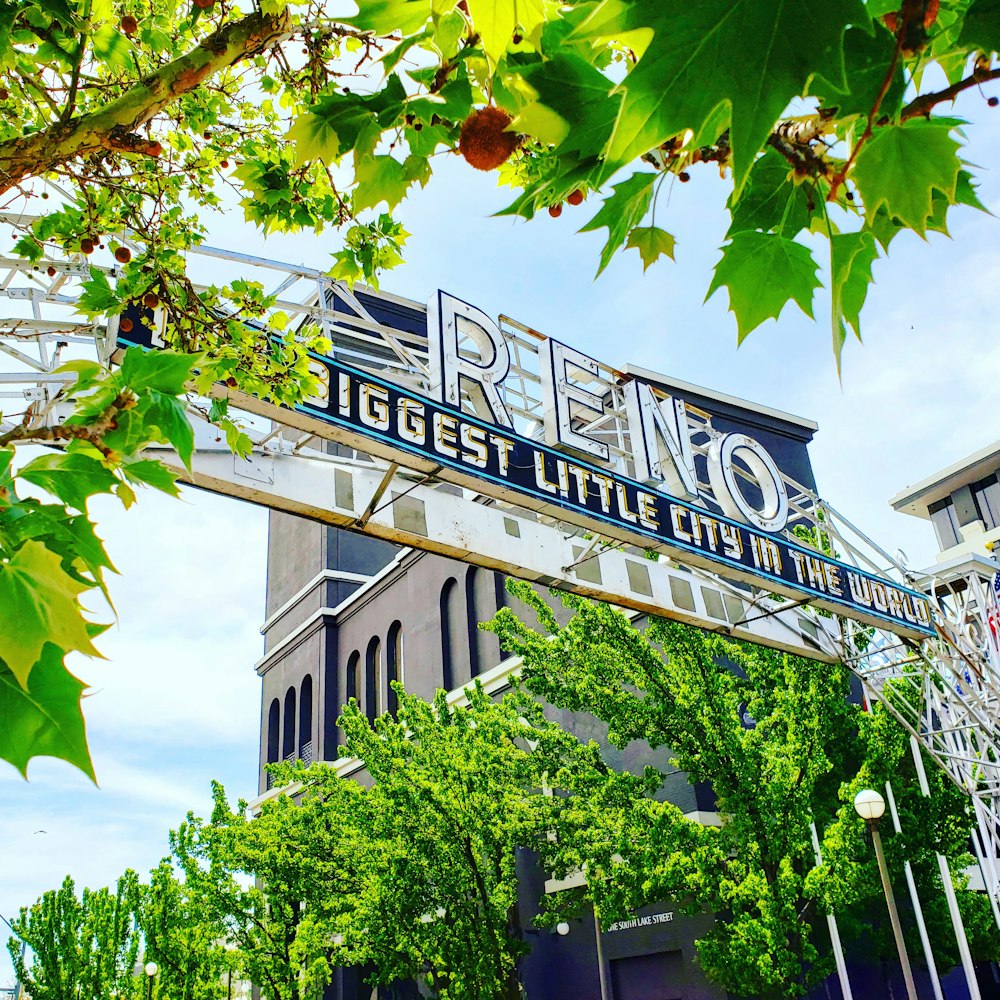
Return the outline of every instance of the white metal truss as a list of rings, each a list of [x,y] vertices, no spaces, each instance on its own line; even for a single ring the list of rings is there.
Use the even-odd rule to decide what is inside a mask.
[[[191,475],[167,452],[163,457],[186,479],[211,490],[500,570],[506,573],[653,614],[663,614],[738,637],[830,661],[843,659],[861,680],[869,697],[881,700],[974,802],[977,851],[1000,924],[1000,649],[991,651],[986,618],[989,581],[1000,566],[982,557],[934,576],[919,579],[811,491],[786,477],[790,506],[789,533],[844,562],[929,593],[937,636],[919,643],[776,596],[581,529],[565,522],[437,481],[433,474],[355,451],[333,455],[326,443],[300,426],[245,414],[254,449],[249,461],[232,457],[205,418],[204,401],[192,400],[189,409],[198,442]],[[51,419],[67,378],[56,370],[69,358],[90,357],[109,364],[115,348],[116,321],[85,322],[75,310],[80,284],[98,267],[114,282],[115,266],[102,266],[80,254],[31,261],[0,256],[0,431],[24,420],[40,425]],[[260,280],[295,325],[314,325],[332,342],[334,356],[426,395],[430,380],[426,335],[381,324],[353,291],[318,270],[203,246],[190,254],[229,276]],[[544,412],[539,375],[539,333],[503,315],[499,323],[511,346],[511,371],[501,391],[518,433],[539,438]],[[599,365],[588,388],[605,401],[605,414],[575,413],[575,426],[607,442],[613,463],[624,475],[633,472],[621,372]],[[704,456],[716,433],[709,413],[688,406],[695,453]],[[380,292],[380,301],[413,309],[413,303]],[[475,352],[474,344],[459,342],[459,350]],[[0,224],[25,221],[0,215]]]

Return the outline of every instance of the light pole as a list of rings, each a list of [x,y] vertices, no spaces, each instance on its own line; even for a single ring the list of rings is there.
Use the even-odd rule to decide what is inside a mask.
[[[158,966],[155,962],[151,961],[145,964],[143,970],[147,978],[147,987],[146,996],[147,1000],[151,1000],[152,994],[153,980],[158,971]]]
[[[895,940],[909,1000],[918,1000],[891,885],[878,830],[878,821],[885,811],[885,800],[877,791],[870,789],[863,789],[854,797],[854,807],[858,814],[864,819],[871,834]]]

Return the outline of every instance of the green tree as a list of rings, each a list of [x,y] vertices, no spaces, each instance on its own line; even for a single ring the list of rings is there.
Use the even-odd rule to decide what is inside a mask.
[[[29,946],[31,954],[28,961],[22,956],[19,943],[12,938],[8,942],[8,949],[18,977],[27,993],[37,1000],[92,1000],[115,995],[123,1000],[141,1000],[144,977],[136,975],[135,969],[140,949],[140,938],[135,928],[134,916],[137,909],[140,886],[134,873],[128,870],[117,882],[113,892],[105,888],[94,890],[85,889],[78,896],[72,879],[68,875],[59,889],[46,892],[32,906],[22,908],[12,925],[16,935]]]
[[[364,793],[363,823],[356,835],[361,843],[358,890],[349,908],[331,921],[330,928],[342,935],[345,954],[374,968],[371,982],[424,981],[441,1000],[521,1000],[519,960],[528,952],[518,896],[518,868],[528,851],[544,864],[557,837],[566,837],[595,800],[629,799],[641,785],[640,779],[616,774],[606,767],[595,744],[586,745],[545,718],[537,705],[511,696],[497,703],[477,685],[466,690],[467,706],[450,706],[442,690],[431,705],[395,685],[399,696],[398,720],[386,715],[370,723],[355,703],[347,707],[340,721],[347,738],[343,753],[361,760],[375,784]]]
[[[848,915],[848,930],[860,933],[872,907],[872,891],[879,885],[871,850],[864,845],[863,825],[850,804],[853,790],[893,777],[904,818],[905,837],[886,839],[896,872],[908,857],[919,872],[940,948],[947,954],[947,918],[933,873],[935,850],[962,860],[971,823],[963,795],[939,781],[930,804],[921,800],[915,782],[906,782],[900,754],[906,737],[885,711],[867,716],[849,700],[848,669],[731,640],[677,623],[654,619],[640,632],[614,608],[563,595],[573,617],[563,626],[546,603],[526,584],[510,583],[512,592],[536,611],[543,631],[536,632],[504,608],[489,625],[507,649],[523,657],[522,680],[528,691],[561,708],[591,714],[607,724],[609,741],[620,748],[637,741],[669,751],[673,765],[714,790],[722,826],[707,826],[686,817],[673,804],[640,797],[607,822],[579,830],[568,847],[570,863],[586,868],[588,891],[604,921],[619,919],[640,905],[669,899],[684,912],[712,912],[717,923],[698,943],[699,960],[707,975],[737,995],[800,997],[832,970],[823,912]],[[825,864],[816,868],[809,823],[824,831]]]
[[[283,795],[265,804],[257,818],[248,818],[246,802],[239,801],[233,809],[220,785],[213,785],[214,809],[208,822],[192,815],[170,836],[171,850],[184,879],[184,891],[193,914],[218,931],[230,951],[226,959],[240,975],[254,983],[269,1000],[313,1000],[321,996],[328,969],[326,957],[330,942],[315,937],[303,916],[334,904],[352,887],[346,880],[352,865],[350,830],[352,811],[361,788],[345,781],[326,799],[323,812],[298,808],[293,800]]]
[[[183,882],[179,881],[169,861],[165,860],[151,872],[148,886],[144,886],[136,918],[144,940],[144,959],[155,962],[158,968],[153,991],[154,998],[168,1000],[220,1000],[228,995],[227,980],[233,971],[233,958],[225,942],[225,928]]]
[[[864,760],[855,777],[840,790],[845,805],[825,830],[823,851],[824,865],[813,874],[811,887],[825,907],[836,911],[842,930],[848,937],[874,933],[882,955],[893,956],[895,947],[881,899],[870,900],[867,890],[880,884],[874,853],[861,821],[849,804],[861,788],[885,789],[885,782],[890,782],[900,821],[900,834],[885,836],[893,830],[889,814],[880,824],[890,876],[901,899],[907,895],[904,862],[910,863],[938,968],[945,971],[960,961],[936,856],[939,852],[949,858],[955,889],[964,890],[968,880],[963,871],[975,862],[967,847],[973,820],[967,797],[924,754],[924,769],[931,795],[925,797],[920,789],[908,735],[880,703],[866,713],[858,713],[859,740],[864,749]],[[1000,934],[986,893],[959,891],[957,896],[971,950],[976,960],[995,960],[1000,954]],[[923,946],[914,920],[904,924],[908,952],[922,962]],[[873,932],[872,913],[876,915]]]
[[[674,253],[675,237],[655,223],[660,194],[709,166],[731,179],[728,207],[732,222],[708,292],[727,289],[740,340],[793,301],[811,317],[820,281],[815,241],[823,241],[835,357],[851,331],[858,335],[873,263],[901,231],[945,231],[951,206],[980,206],[962,149],[961,121],[934,113],[960,93],[995,81],[1000,12],[994,0],[847,0],[776,5],[766,0],[571,0],[360,0],[358,14],[338,17],[323,0],[263,0],[251,10],[218,0],[0,0],[0,196],[20,232],[12,252],[42,265],[61,254],[92,262],[78,310],[97,322],[139,307],[163,310],[165,344],[179,352],[201,352],[199,380],[290,404],[309,392],[308,331],[293,334],[260,285],[244,280],[198,289],[189,274],[185,251],[205,239],[207,214],[238,199],[248,222],[268,232],[340,227],[345,236],[328,273],[377,284],[378,273],[400,261],[407,233],[392,213],[411,189],[428,183],[438,153],[457,149],[474,168],[495,169],[516,194],[506,212],[526,219],[600,197],[602,204],[581,229],[608,231],[599,271],[618,250],[638,249],[644,266]],[[0,435],[0,603],[27,610],[28,642],[0,635],[0,707],[14,723],[0,740],[0,756],[24,771],[33,754],[61,756],[90,773],[77,682],[61,661],[69,649],[91,653],[95,623],[79,611],[79,593],[102,585],[108,559],[86,516],[87,497],[112,490],[131,503],[134,481],[173,492],[173,477],[140,452],[145,442],[166,440],[189,457],[190,437],[174,402],[182,386],[171,375],[170,390],[135,384],[123,399],[116,378],[87,370],[87,390],[109,390],[64,426],[29,408],[15,431]],[[26,474],[12,453],[19,444],[70,445]],[[249,445],[220,398],[209,411],[237,452]],[[43,513],[18,496],[19,477],[50,493]],[[267,317],[273,334],[248,321]]]

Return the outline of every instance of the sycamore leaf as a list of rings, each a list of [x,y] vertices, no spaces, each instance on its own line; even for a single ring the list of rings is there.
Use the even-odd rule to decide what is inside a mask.
[[[977,186],[972,175],[969,171],[962,169],[959,173],[956,186],[955,197],[955,203],[971,207],[990,215],[992,214],[979,198],[976,190]]]
[[[32,757],[47,756],[64,760],[80,769],[92,780],[96,780],[86,740],[85,723],[81,708],[81,695],[86,685],[71,674],[64,665],[61,651],[49,642],[32,672],[27,687],[20,686],[10,668],[0,663],[0,758],[8,761],[26,777],[28,763]]]
[[[300,166],[312,160],[320,160],[329,165],[336,162],[340,149],[340,141],[337,133],[328,119],[320,116],[311,111],[306,111],[294,120],[286,134],[286,139],[294,144],[294,158],[296,165]]]
[[[511,127],[556,146],[559,153],[578,152],[583,159],[598,158],[606,145],[613,129],[622,95],[611,93],[611,84],[606,76],[582,58],[571,53],[557,53],[554,57],[542,63],[525,67],[521,75],[534,92],[534,98],[523,107]]]
[[[0,565],[0,606],[2,617],[0,632],[0,656],[25,690],[33,667],[41,656],[43,646],[48,642],[67,652],[74,650],[93,656],[101,655],[93,645],[77,598],[88,586],[73,579],[62,567],[60,557],[38,541],[28,541],[22,545],[6,563]]]
[[[137,393],[145,389],[152,389],[172,395],[180,395],[191,376],[191,369],[203,359],[203,355],[169,351],[165,350],[145,351],[139,347],[132,347],[126,352],[120,371],[126,385]]]
[[[689,128],[698,133],[723,104],[730,108],[732,157],[736,187],[739,191],[757,153],[791,99],[802,94],[810,78],[821,69],[839,90],[846,89],[843,38],[847,24],[869,24],[869,16],[860,0],[777,0],[773,4],[752,0],[700,0],[695,5],[684,0],[603,0],[575,32],[575,37],[599,42],[610,38],[625,39],[640,60],[620,85],[626,95],[608,147],[608,174]]]
[[[649,207],[652,195],[652,186],[657,174],[640,172],[613,186],[613,194],[606,198],[601,208],[595,216],[581,228],[580,232],[594,231],[606,227],[610,233],[602,251],[598,275],[606,268],[612,257],[625,241],[629,232],[641,222]]]
[[[350,24],[354,24],[377,35],[387,35],[397,31],[405,36],[419,31],[431,17],[432,9],[431,0],[355,0],[360,10],[356,15],[348,17],[339,16],[338,20]]]
[[[128,68],[130,64],[131,46],[127,39],[117,27],[109,23],[105,23],[93,33],[91,39],[95,56],[118,69]]]
[[[515,0],[467,0],[474,27],[479,34],[486,54],[491,66],[495,68],[511,39],[516,25]]]
[[[44,247],[35,237],[30,234],[25,234],[18,239],[12,248],[12,252],[14,256],[22,257],[32,261],[36,261],[41,260],[44,255]]]
[[[727,233],[728,238],[737,232],[748,230],[772,231],[791,237],[809,226],[816,209],[810,207],[810,187],[806,184],[797,184],[788,178],[791,172],[790,164],[776,150],[768,149],[753,165],[744,188],[738,200],[732,195],[729,200],[732,222]],[[814,200],[821,196],[812,195]]]
[[[867,229],[856,232],[835,234],[830,238],[831,254],[831,282],[833,347],[839,371],[842,350],[846,337],[846,324],[852,328],[856,336],[860,340],[860,313],[865,301],[869,287],[872,282],[871,268],[878,255],[875,237]]]
[[[77,359],[65,362],[56,369],[56,373],[72,372],[76,374],[78,380],[69,388],[73,391],[81,391],[90,387],[107,371],[102,365],[95,361],[84,359]]]
[[[145,459],[129,463],[124,466],[122,471],[130,481],[147,485],[173,496],[180,496],[180,491],[176,484],[177,476],[158,461]]]
[[[717,266],[705,301],[724,285],[729,290],[730,308],[737,320],[739,343],[765,320],[778,317],[789,300],[794,300],[808,317],[812,318],[813,293],[820,283],[816,275],[817,265],[808,248],[792,240],[779,235],[745,231],[734,235],[730,243],[722,248],[723,256]]]
[[[119,480],[97,458],[77,451],[45,454],[34,459],[20,470],[21,478],[40,486],[73,508],[85,513],[88,498],[95,494],[111,492]]]
[[[870,25],[849,27],[844,37],[844,49],[846,80],[847,85],[845,89],[818,76],[810,90],[826,108],[838,108],[838,118],[853,115],[868,115],[881,92],[892,63],[895,50],[895,40],[892,34],[877,23],[872,30]],[[902,64],[899,60],[888,89],[882,98],[880,108],[882,113],[891,116],[900,109],[906,85]]]
[[[372,95],[336,92],[325,96],[294,121],[286,136],[295,143],[295,160],[299,165],[313,158],[319,158],[330,164],[351,150],[362,148],[374,148],[382,131],[392,125],[401,113],[406,94],[401,81],[395,73],[388,77],[384,87]]]
[[[355,169],[357,184],[353,197],[353,205],[355,212],[374,207],[384,200],[390,211],[401,202],[414,178],[410,176],[402,163],[390,155],[365,156],[357,162]]]
[[[116,490],[116,495],[122,503],[126,510],[130,509],[136,501],[136,497],[135,493],[127,483],[120,481]]]
[[[88,317],[92,318],[108,313],[115,313],[120,311],[121,303],[111,286],[103,271],[93,270],[90,279],[81,285],[81,293],[77,302],[77,309]]]
[[[954,203],[961,162],[957,154],[960,144],[948,134],[954,126],[954,122],[914,121],[901,125],[890,124],[879,128],[858,155],[852,175],[864,202],[866,216],[873,215],[884,205],[891,217],[923,236],[934,212],[933,195],[935,189],[944,194],[950,203]]]
[[[634,228],[629,234],[626,248],[637,248],[643,261],[644,271],[661,256],[666,256],[674,260],[675,239],[673,235],[655,226]]]
[[[1000,52],[1000,0],[973,0],[965,14],[964,22],[957,43],[966,50],[973,46],[987,52]]]
[[[522,34],[530,36],[545,19],[544,0],[467,0],[469,12],[475,29],[479,34],[486,54],[491,66],[495,67],[506,50],[516,27],[520,27]]]
[[[158,439],[167,442],[174,447],[185,466],[189,468],[194,448],[194,434],[185,412],[185,408],[177,398],[151,389],[149,403],[144,415],[151,432],[154,428],[159,432]],[[132,492],[128,489],[124,497],[122,489],[124,484],[120,484],[118,494],[129,507],[126,497]],[[134,502],[134,493],[130,499]]]

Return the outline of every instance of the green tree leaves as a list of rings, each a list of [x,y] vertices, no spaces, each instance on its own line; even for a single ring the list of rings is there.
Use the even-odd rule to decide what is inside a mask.
[[[652,794],[665,776],[648,768],[645,795],[633,787],[629,796],[602,799],[587,823],[562,834],[565,855],[587,871],[587,892],[605,923],[630,915],[640,905],[669,902],[684,913],[713,912],[716,920],[697,944],[699,964],[712,979],[737,996],[802,997],[833,968],[823,913],[835,909],[842,935],[871,934],[870,905],[879,883],[850,795],[864,781],[875,787],[891,775],[898,802],[905,802],[904,835],[888,842],[895,871],[910,857],[921,878],[932,878],[935,849],[962,859],[969,824],[961,794],[935,771],[935,797],[924,801],[907,765],[908,735],[878,706],[868,714],[849,701],[849,669],[728,640],[673,621],[653,620],[640,632],[618,610],[563,594],[570,618],[560,617],[527,583],[511,582],[508,589],[538,614],[540,629],[530,628],[505,607],[487,627],[523,662],[521,679],[528,691],[567,712],[592,715],[604,723],[612,745],[663,748],[659,768],[712,786],[722,823],[717,827],[703,825]],[[824,864],[817,868],[811,841],[811,822],[822,832]],[[945,916],[931,933],[940,942],[949,933]],[[895,951],[887,936],[877,942],[888,956]]]
[[[674,0],[651,4],[630,0],[604,0],[577,31],[577,35],[593,39],[618,38],[634,50],[639,62],[621,86],[626,95],[607,152],[610,169],[623,165],[690,128],[701,143],[718,137],[703,134],[707,123],[719,128],[716,112],[728,105],[736,189],[740,190],[755,156],[791,99],[801,93],[814,73],[822,69],[838,84],[844,86],[843,36],[846,24],[868,24],[868,15],[858,0],[755,3],[750,0],[710,0],[693,6]]]
[[[81,697],[85,685],[66,670],[60,649],[48,642],[35,663],[25,686],[0,662],[0,758],[12,763],[26,778],[29,759],[38,756],[52,756],[71,763],[92,779],[96,779],[87,744],[84,719],[81,708]]]
[[[84,890],[78,895],[72,878],[68,875],[59,889],[46,892],[32,907],[23,907],[13,923],[14,931],[31,949],[31,963],[25,963],[15,938],[8,939],[8,949],[21,982],[32,997],[38,1000],[68,1000],[72,998],[116,996],[124,1000],[139,1000],[143,994],[141,975],[136,973],[140,939],[134,923],[140,889],[134,872],[127,871],[118,881],[113,892],[108,889]]]
[[[649,266],[662,256],[674,259],[675,237],[656,226],[635,227],[630,233],[626,244],[627,248],[634,248],[638,250],[643,262],[643,271],[647,270]]]
[[[204,360],[198,355],[165,351],[145,353],[135,347],[125,353],[120,369],[109,373],[93,362],[72,362],[61,369],[73,378],[62,394],[72,408],[68,418],[58,424],[35,426],[26,421],[0,437],[0,604],[7,626],[0,630],[0,710],[5,722],[0,755],[24,773],[32,756],[49,755],[63,758],[93,777],[80,705],[84,685],[65,668],[64,657],[71,653],[99,657],[93,638],[103,630],[80,603],[87,593],[98,590],[110,601],[103,573],[114,568],[87,514],[88,501],[93,495],[115,493],[127,507],[136,499],[132,485],[145,485],[176,495],[175,477],[156,460],[140,453],[150,442],[170,443],[187,463],[193,451],[193,433],[179,398],[192,375],[192,367]],[[24,441],[60,446],[15,468],[13,445]],[[18,496],[21,482],[47,494],[47,501]]]
[[[923,236],[934,213],[934,194],[939,191],[950,205],[954,203],[961,164],[957,154],[959,143],[949,135],[957,123],[951,121],[931,122],[914,120],[902,125],[886,126],[878,130],[858,155],[853,175],[865,205],[866,212],[873,215],[883,208],[902,225]]]
[[[40,542],[31,540],[24,543],[0,568],[0,604],[9,623],[17,627],[4,628],[4,637],[0,642],[0,657],[21,685],[26,686],[33,667],[41,656],[43,647],[50,642],[65,652],[78,651],[88,655],[97,655],[76,598],[88,588],[63,570],[61,558]]]
[[[20,471],[21,478],[43,488],[71,507],[85,513],[87,501],[93,495],[111,492],[119,482],[112,472],[100,461],[100,456],[77,452],[42,455],[27,464]]]
[[[959,43],[968,46],[974,46],[986,52],[1000,51],[1000,0],[972,0],[965,15],[959,37]]]
[[[601,253],[598,275],[605,269],[615,253],[627,240],[630,231],[637,227],[646,214],[652,198],[652,186],[657,176],[652,173],[638,173],[614,186],[612,195],[605,199],[603,205],[597,214],[580,229],[581,233],[607,228],[609,232],[607,241]]]
[[[878,255],[875,239],[870,232],[863,230],[855,233],[834,234],[830,238],[834,352],[839,364],[846,333],[845,323],[850,326],[860,341],[860,314],[872,279],[871,268]]]
[[[816,263],[807,247],[780,235],[745,231],[737,233],[723,249],[723,256],[716,268],[707,298],[724,286],[729,289],[730,309],[736,316],[740,343],[754,329],[767,319],[778,317],[789,300],[795,301],[807,316],[812,317],[812,300],[815,289],[820,286]]]

